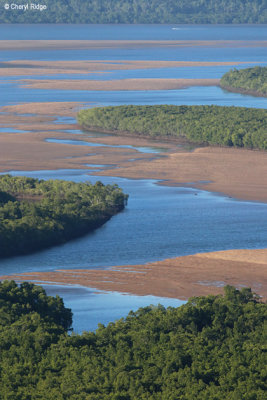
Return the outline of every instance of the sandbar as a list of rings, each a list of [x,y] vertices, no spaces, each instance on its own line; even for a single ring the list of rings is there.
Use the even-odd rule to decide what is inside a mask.
[[[48,50],[67,49],[85,49],[118,48],[136,48],[157,47],[162,46],[171,48],[184,47],[219,47],[223,48],[256,47],[267,47],[267,40],[196,40],[138,40],[0,40],[0,50],[21,50],[26,49],[31,50],[50,49]]]
[[[191,152],[178,150],[159,158],[155,158],[149,162],[143,161],[138,162],[116,169],[116,176],[139,179],[150,179],[163,180],[162,184],[183,186],[187,185],[196,187],[213,192],[221,193],[239,199],[267,202],[267,152],[233,148],[214,147],[210,146],[197,148]],[[99,175],[111,175],[111,171],[99,172]]]
[[[149,60],[95,60],[57,61],[48,61],[26,60],[13,60],[15,61],[4,62],[0,62],[0,76],[14,76],[41,75],[64,74],[90,74],[94,73],[101,74],[109,72],[107,71],[149,69],[170,68],[195,67],[233,66],[247,64],[252,62],[222,62],[184,61],[167,61],[161,60],[157,61]]]
[[[147,78],[145,79],[131,79],[109,80],[103,80],[99,81],[95,80],[43,80],[27,79],[20,81],[22,87],[34,89],[49,89],[72,90],[102,91],[143,91],[181,89],[193,86],[218,86],[221,80],[217,79],[151,79]]]
[[[111,267],[103,270],[86,269],[72,270],[60,270],[45,272],[35,272],[2,276],[0,280],[11,279],[22,281],[30,281],[42,283],[69,285],[77,285],[110,291],[116,291],[139,295],[152,295],[172,298],[187,299],[193,296],[198,296],[222,293],[224,285],[231,285],[238,288],[249,287],[266,302],[267,296],[267,248],[258,250],[233,250],[191,255],[140,265]]]

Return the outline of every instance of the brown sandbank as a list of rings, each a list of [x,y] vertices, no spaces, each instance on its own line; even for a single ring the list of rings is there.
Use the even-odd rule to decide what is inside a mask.
[[[6,106],[0,107],[0,113],[11,113],[13,118],[19,114],[32,114],[38,114],[37,117],[44,116],[56,116],[60,115],[61,116],[76,117],[77,111],[86,103],[76,102],[36,102],[32,103],[28,103]],[[86,104],[90,104],[87,101]],[[26,119],[28,116],[26,115]]]
[[[163,46],[176,48],[179,47],[219,47],[223,48],[256,47],[267,47],[267,40],[251,40],[247,41],[241,40],[176,40],[167,40],[163,41],[155,40],[0,40],[0,50],[20,50],[29,49],[34,50],[47,49],[51,50],[64,49],[80,49],[123,48],[133,48],[156,47]]]
[[[115,291],[140,295],[148,295],[184,299],[194,296],[222,293],[225,285],[232,285],[239,288],[250,287],[266,301],[267,295],[267,249],[260,250],[233,250],[191,255],[141,265],[112,267],[105,270],[60,270],[45,272],[36,272],[2,276],[0,280],[13,279],[21,281],[31,281],[43,283],[70,285],[78,285],[110,291]]]
[[[103,80],[99,81],[95,80],[41,80],[29,79],[20,81],[22,87],[34,89],[49,89],[72,90],[104,91],[119,91],[130,90],[134,91],[155,90],[161,90],[180,89],[193,86],[218,86],[221,80],[217,79],[156,79],[158,78],[152,79],[147,78],[145,79],[131,79],[109,80]]]
[[[162,61],[140,60],[112,60],[72,61],[52,61],[20,60],[14,60],[16,61],[4,62],[0,62],[0,76],[38,75],[61,74],[80,74],[101,73],[105,73],[109,71],[120,70],[156,69],[161,68],[198,67],[229,66],[235,65],[246,64],[249,62],[210,62],[188,61]]]
[[[195,186],[209,191],[223,193],[236,198],[250,200],[267,202],[267,152],[232,148],[208,147],[198,148],[191,152],[174,152],[158,159],[154,159],[148,162],[143,161],[125,166],[116,170],[116,176],[132,178],[166,180],[165,184],[184,185],[188,182],[190,186]],[[111,175],[110,171],[99,173],[105,175]],[[115,171],[111,173],[114,175]]]

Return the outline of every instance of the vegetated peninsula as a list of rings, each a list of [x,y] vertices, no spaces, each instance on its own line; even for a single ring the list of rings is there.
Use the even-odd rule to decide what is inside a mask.
[[[86,183],[77,183],[60,180],[51,180],[47,181],[24,177],[13,177],[9,175],[1,175],[0,180],[0,258],[15,255],[28,253],[61,243],[89,232],[100,226],[118,212],[123,209],[128,198],[117,185],[103,185],[100,181],[94,184]]]
[[[133,134],[140,134],[151,137],[188,139],[191,143],[228,146],[243,147],[251,149],[256,149],[267,150],[267,110],[263,109],[234,107],[210,106],[185,106],[163,105],[143,106],[127,105],[125,106],[113,106],[81,110],[78,114],[77,119],[79,124],[85,129],[93,129],[107,130],[120,133],[120,135],[132,133]]]
[[[243,69],[239,70],[238,69],[234,69],[224,74],[220,81],[220,86],[230,91],[238,92],[246,94],[267,97],[267,67],[263,67],[255,66],[257,67]]]
[[[262,24],[267,22],[267,13],[265,0],[181,0],[169,0],[165,2],[161,0],[117,0],[109,1],[111,0],[63,0],[43,0],[42,3],[42,11],[28,0],[18,0],[16,4],[28,5],[28,9],[24,10],[23,5],[21,10],[5,9],[1,10],[1,22],[14,23],[97,23],[105,24],[108,23],[150,24],[148,23],[165,24],[227,24],[250,23],[258,23]]]
[[[1,330],[0,353],[0,364],[1,398],[55,400],[53,399],[134,400],[146,399],[151,400],[167,400],[263,399],[267,389],[265,376],[266,362],[264,323],[266,319],[266,304],[260,302],[250,289],[244,288],[240,291],[230,286],[226,286],[224,295],[191,298],[188,303],[177,308],[169,308],[149,306],[130,313],[126,318],[107,325],[100,325],[96,332],[86,332],[69,336],[67,332],[72,320],[71,310],[65,308],[61,298],[47,296],[42,288],[28,283],[17,286],[14,281],[5,281],[0,284],[0,320]]]

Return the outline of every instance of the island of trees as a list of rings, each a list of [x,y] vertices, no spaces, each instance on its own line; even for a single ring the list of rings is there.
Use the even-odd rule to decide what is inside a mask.
[[[212,105],[200,106],[184,106],[164,105],[142,106],[129,105],[125,106],[114,106],[95,108],[79,111],[77,119],[79,124],[85,129],[96,129],[112,131],[121,135],[128,134],[139,134],[151,137],[170,138],[184,138],[192,143],[203,144],[243,147],[251,149],[258,149],[267,150],[267,110],[263,109],[232,107],[225,107]]]
[[[0,257],[4,257],[27,253],[61,243],[89,232],[102,225],[116,213],[123,209],[128,198],[117,185],[103,185],[100,181],[94,184],[86,183],[77,183],[60,180],[41,180],[24,177],[13,177],[9,175],[1,175],[0,180]]]
[[[257,67],[242,69],[240,70],[234,69],[224,74],[220,81],[220,86],[230,91],[238,92],[248,94],[259,96],[267,97],[267,67],[255,66]]]
[[[39,400],[141,400],[179,400],[235,400],[239,399],[254,400],[264,400],[266,392],[266,332],[265,327],[267,307],[247,288],[239,290],[229,286],[225,287],[225,295],[190,298],[188,303],[178,308],[169,308],[149,306],[130,313],[127,317],[105,326],[100,325],[96,332],[86,332],[81,335],[68,334],[72,318],[71,310],[65,308],[62,300],[58,297],[54,298],[47,296],[42,288],[29,283],[23,283],[18,287],[14,281],[0,283],[0,395],[1,399]]]
[[[250,23],[263,24],[267,23],[266,0],[168,0],[168,2],[161,0],[88,0],[44,0],[40,3],[48,8],[42,11],[38,9],[30,9],[31,0],[17,0],[15,4],[29,4],[29,11],[6,9],[1,5],[1,23],[85,23],[89,24],[94,23],[111,23],[148,24],[152,23],[163,24],[229,24]]]

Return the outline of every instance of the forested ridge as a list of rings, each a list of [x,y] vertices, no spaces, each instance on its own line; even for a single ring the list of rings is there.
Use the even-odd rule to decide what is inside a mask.
[[[232,107],[225,107],[212,105],[198,106],[184,106],[164,105],[142,106],[128,105],[126,106],[114,106],[94,108],[79,111],[77,118],[78,122],[84,129],[89,129],[94,128],[118,132],[122,135],[131,133],[154,137],[185,138],[192,143],[203,144],[243,147],[251,149],[258,149],[267,150],[267,110],[263,109]]]
[[[42,0],[41,4],[47,6],[47,9],[43,11],[28,10],[28,12],[11,10],[5,10],[4,4],[9,2],[1,0],[1,23],[98,23],[112,23],[147,24],[151,23],[164,24],[214,24],[267,23],[267,17],[266,0],[178,0],[168,0],[168,2],[161,0],[88,0]],[[15,4],[31,4],[30,0],[17,0]]]
[[[240,291],[230,286],[225,287],[225,296],[212,296],[192,298],[184,305],[178,308],[169,308],[149,306],[130,313],[127,317],[110,324],[106,327],[100,325],[96,332],[86,332],[81,335],[67,333],[71,323],[71,311],[65,308],[61,299],[47,296],[43,289],[32,284],[24,283],[19,287],[13,282],[3,281],[0,285],[0,396],[2,400],[32,400],[36,399],[51,400],[161,400],[165,399],[172,400],[240,400],[263,400],[266,393],[266,304],[259,302],[250,289],[245,288]]]
[[[255,66],[257,67],[243,69],[239,70],[238,69],[234,69],[224,74],[220,81],[220,85],[224,88],[229,90],[238,91],[242,93],[254,94],[257,95],[267,97],[267,67]]]
[[[47,181],[24,177],[13,177],[9,175],[1,175],[0,180],[0,257],[10,256],[27,253],[61,243],[91,231],[100,226],[116,213],[124,208],[128,196],[116,185],[103,185],[100,181],[93,185],[89,183],[77,183],[60,180],[51,180]]]

